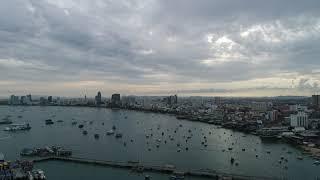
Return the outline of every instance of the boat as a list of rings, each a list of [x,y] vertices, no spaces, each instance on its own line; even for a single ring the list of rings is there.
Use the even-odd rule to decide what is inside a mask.
[[[123,134],[122,136],[122,133],[117,133],[115,137],[118,138],[122,138]]]
[[[87,135],[88,133],[85,129],[83,132],[83,135]]]
[[[10,124],[14,123],[10,120],[8,119],[6,120],[0,121],[0,125],[5,124]]]
[[[149,175],[145,175],[145,180],[150,180],[151,178],[151,176]]]
[[[31,129],[31,125],[30,127],[29,123],[25,124],[12,124],[4,129],[4,131],[18,131],[29,130]]]
[[[298,156],[297,159],[299,160],[303,160],[303,157],[302,156]]]
[[[22,150],[20,153],[21,156],[32,156],[36,155],[36,151],[35,153],[34,149],[25,148],[23,149]]]
[[[173,175],[170,177],[170,180],[183,180],[184,178],[185,177],[181,177]]]
[[[109,132],[108,130],[106,134],[109,135],[113,135],[115,133],[114,130],[109,130]]]
[[[232,163],[230,164],[233,164],[235,160],[234,158],[231,158],[230,162]]]
[[[57,146],[45,146],[47,147],[35,148],[25,148],[20,152],[20,156],[27,156],[31,157],[35,156],[40,157],[47,157],[54,156],[67,157],[72,155],[72,151],[64,149],[64,148]]]
[[[39,170],[36,170],[32,171],[32,175],[35,180],[45,180],[46,178],[45,174],[43,170],[37,169]]]
[[[45,124],[48,125],[54,124],[54,123],[51,119],[47,119],[46,121],[45,119]]]
[[[320,165],[320,161],[316,161],[312,164],[319,165]]]
[[[97,139],[99,139],[99,134],[94,134],[94,138]]]
[[[79,129],[80,127],[80,129],[84,127],[83,123],[82,125],[81,123],[78,127]]]

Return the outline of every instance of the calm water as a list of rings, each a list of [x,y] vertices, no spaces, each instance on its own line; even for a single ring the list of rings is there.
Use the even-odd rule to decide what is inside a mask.
[[[18,159],[21,148],[30,147],[39,147],[47,145],[61,145],[74,151],[74,156],[95,159],[121,161],[136,160],[157,165],[172,164],[182,169],[212,169],[228,173],[263,176],[280,177],[291,179],[313,179],[320,176],[320,166],[313,165],[314,159],[301,155],[300,151],[286,144],[261,142],[260,138],[206,124],[178,120],[172,116],[159,114],[130,111],[77,107],[20,107],[0,106],[0,119],[8,115],[12,115],[11,120],[17,123],[24,122],[30,123],[32,127],[31,131],[15,133],[10,133],[0,130],[0,151],[6,155],[6,159]],[[143,177],[125,170],[56,162],[40,163],[38,167],[44,169],[49,179],[78,179],[83,176],[92,179],[143,179]],[[114,124],[118,130],[123,133],[123,138],[119,139],[106,135],[106,131],[111,129]],[[71,125],[72,120],[85,125],[84,130],[89,131],[87,136],[82,135],[82,131],[76,126]],[[60,120],[64,121],[47,127],[44,121],[50,118],[55,121]],[[167,175],[152,174],[153,179],[167,179]],[[204,139],[203,136],[207,136],[208,146],[204,147],[201,143]],[[230,160],[232,156],[240,166],[231,165]],[[288,162],[278,163],[281,156],[287,158]],[[181,143],[181,152],[177,152],[177,143]],[[184,139],[192,133],[192,137],[187,143]],[[98,140],[94,139],[94,133],[101,134]],[[156,148],[157,139],[161,139],[160,147]],[[303,156],[304,160],[298,160],[297,156]],[[146,134],[153,134],[153,136],[147,139]],[[169,135],[174,137],[173,141],[169,140]],[[0,129],[4,129],[5,125],[1,125]],[[232,152],[227,149],[233,147]],[[184,147],[190,148],[187,152]],[[293,152],[289,155],[287,151]],[[122,144],[126,142],[126,147]],[[243,147],[247,151],[242,151]],[[266,151],[271,151],[270,155]]]

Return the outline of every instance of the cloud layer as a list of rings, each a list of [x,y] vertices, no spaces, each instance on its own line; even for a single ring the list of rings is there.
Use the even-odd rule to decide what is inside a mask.
[[[254,96],[273,95],[309,95],[319,91],[318,84],[320,80],[320,2],[316,0],[271,0],[267,1],[233,0],[178,0],[174,1],[164,0],[119,0],[115,1],[109,0],[3,0],[0,4],[0,95],[6,96],[12,93],[19,94],[31,93],[69,96],[92,95],[101,90],[105,95],[116,91],[127,94],[161,94],[172,93],[204,95],[250,95]]]

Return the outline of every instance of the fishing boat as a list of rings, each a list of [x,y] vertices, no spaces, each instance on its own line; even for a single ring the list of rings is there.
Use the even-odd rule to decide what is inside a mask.
[[[46,120],[45,121],[46,126],[47,125],[51,125],[55,123],[51,120],[53,119],[48,119]]]
[[[8,119],[6,120],[0,121],[0,125],[5,124],[10,124],[14,123],[10,120]]]
[[[108,135],[113,135],[115,133],[114,130],[110,130],[105,133]]]
[[[26,123],[22,124],[12,124],[4,129],[4,131],[20,131],[29,130],[31,129],[31,125],[30,127],[29,123],[24,124]]]
[[[302,156],[298,156],[297,159],[299,160],[303,160],[303,157]]]
[[[122,136],[122,133],[117,133],[115,137],[118,138],[122,138],[123,134]]]

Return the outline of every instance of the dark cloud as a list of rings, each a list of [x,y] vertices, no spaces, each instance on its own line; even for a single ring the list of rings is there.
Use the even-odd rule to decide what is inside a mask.
[[[226,93],[239,92],[235,89],[246,89],[236,84],[273,78],[275,83],[266,81],[268,87],[280,91],[284,88],[290,87],[293,80],[295,88],[303,94],[308,88],[316,91],[319,83],[320,33],[320,2],[313,0],[302,1],[298,0],[268,1],[256,0],[204,0],[196,1],[186,0],[168,1],[146,0],[130,1],[125,0],[113,1],[98,0],[94,1],[66,1],[46,0],[42,1],[30,0],[5,0],[0,3],[0,83],[18,83],[22,85],[11,87],[19,92],[26,87],[28,83],[35,83],[31,93],[36,89],[44,85],[48,82],[53,82],[57,85],[56,89],[65,84],[86,81],[96,81],[106,84],[101,87],[110,90],[115,86],[131,88],[143,87],[153,87],[152,91],[158,88],[164,90],[183,89],[197,84],[201,90],[193,93],[205,93],[218,90],[219,93],[223,93],[224,86],[230,87]],[[62,92],[49,88],[47,93]],[[275,87],[276,82],[286,82]],[[216,85],[222,86],[215,89],[209,88]],[[250,89],[259,91],[258,86]]]

